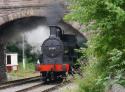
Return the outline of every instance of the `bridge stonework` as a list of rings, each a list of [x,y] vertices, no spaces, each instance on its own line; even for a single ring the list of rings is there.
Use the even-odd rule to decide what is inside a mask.
[[[47,16],[48,12],[46,11],[48,7],[49,7],[54,4],[57,3],[61,5],[64,5],[64,1],[63,3],[64,0],[0,0],[0,25],[1,25],[9,21],[10,21],[21,18],[25,17],[34,16]]]
[[[4,48],[4,44],[0,44],[0,76],[1,74],[0,78],[0,82],[5,81],[6,81],[7,77],[6,74],[5,70],[6,72],[5,63],[5,59]]]

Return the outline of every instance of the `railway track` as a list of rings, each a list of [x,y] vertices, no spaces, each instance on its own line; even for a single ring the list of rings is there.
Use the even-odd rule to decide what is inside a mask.
[[[63,83],[51,83],[47,84],[41,81],[40,82],[40,77],[38,76],[36,77],[35,77],[24,79],[14,81],[10,81],[5,83],[0,84],[0,92],[10,92],[8,91],[15,92],[50,92],[54,90],[56,90],[62,87],[63,86],[67,85],[68,84],[72,82],[70,80],[62,82]]]
[[[40,83],[36,85],[23,89],[16,91],[17,92],[37,92],[35,91],[40,92],[50,92],[54,90],[58,90],[57,89],[62,87],[63,86],[67,85],[68,84],[72,82],[69,80],[67,81],[66,81],[62,83],[50,84]]]
[[[54,90],[56,90],[70,83],[71,83],[70,79],[69,81],[66,81],[53,87],[47,89],[43,91],[40,92],[50,92]]]
[[[11,81],[0,83],[0,90],[3,89],[9,88],[10,87],[14,87],[15,86],[24,84],[32,82],[39,81],[40,80],[40,76],[35,76],[37,77],[33,77],[22,79]]]

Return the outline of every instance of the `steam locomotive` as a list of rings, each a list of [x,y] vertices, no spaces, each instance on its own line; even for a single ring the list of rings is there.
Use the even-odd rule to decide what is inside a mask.
[[[77,40],[75,35],[69,34],[64,34],[63,30],[60,27],[56,26],[52,26],[48,27],[50,28],[50,34],[49,38],[44,41],[41,47],[42,54],[40,55],[39,59],[40,63],[37,67],[37,70],[40,72],[42,80],[45,81],[60,80],[64,80],[62,79],[66,78],[66,74],[70,73],[72,72],[72,68],[78,57],[78,53],[74,51],[76,50],[74,49],[78,49],[79,47],[77,43]]]

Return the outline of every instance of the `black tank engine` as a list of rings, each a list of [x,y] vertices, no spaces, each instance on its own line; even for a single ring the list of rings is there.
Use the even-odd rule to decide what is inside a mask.
[[[77,44],[77,40],[75,35],[68,34],[64,34],[64,33],[61,29],[60,27],[54,26],[50,26],[50,34],[49,38],[44,41],[41,47],[41,50],[42,54],[41,54],[39,59],[40,63],[41,64],[37,65],[37,70],[40,71],[41,75],[41,77],[44,81],[48,81],[62,79],[66,77],[66,74],[71,72],[71,68],[74,64],[75,63],[77,58],[78,58],[78,54],[76,53],[74,49],[76,49],[80,47]]]

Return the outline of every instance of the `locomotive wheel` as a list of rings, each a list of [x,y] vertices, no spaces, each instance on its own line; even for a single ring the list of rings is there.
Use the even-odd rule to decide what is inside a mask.
[[[43,72],[42,74],[41,72],[41,77],[44,82],[47,83],[55,82],[60,83],[64,80],[65,80],[66,76],[66,72]]]
[[[59,83],[63,82],[64,79],[62,78],[60,78],[56,80],[58,84]]]

